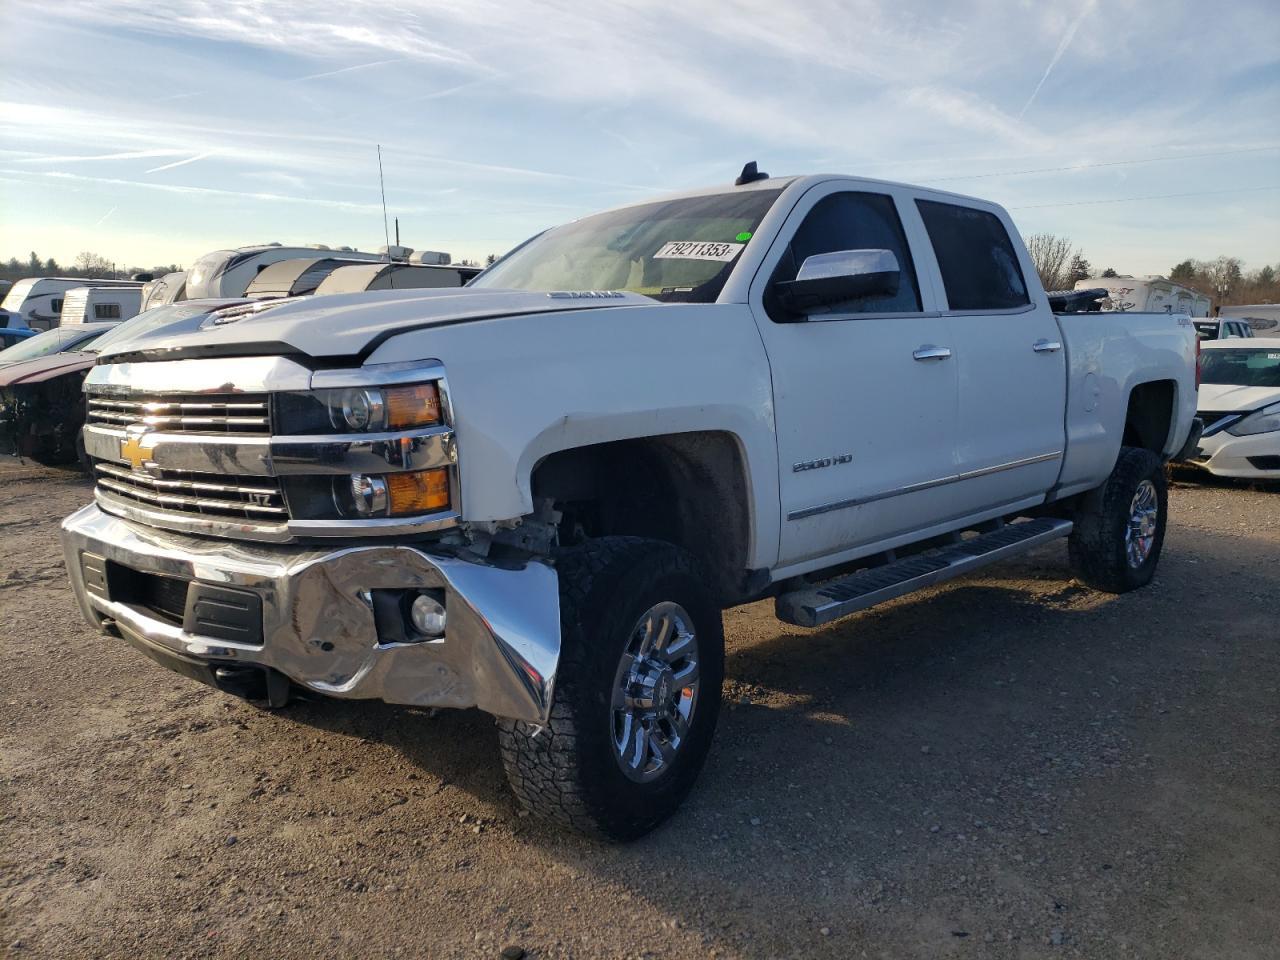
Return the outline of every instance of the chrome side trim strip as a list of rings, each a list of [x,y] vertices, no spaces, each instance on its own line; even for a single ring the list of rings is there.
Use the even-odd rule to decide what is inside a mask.
[[[964,473],[908,485],[902,488],[833,502],[806,508],[791,512],[787,516],[787,520],[798,520],[822,514],[921,491],[945,485],[1031,465],[1061,459],[1062,452],[1054,452],[982,468]]]

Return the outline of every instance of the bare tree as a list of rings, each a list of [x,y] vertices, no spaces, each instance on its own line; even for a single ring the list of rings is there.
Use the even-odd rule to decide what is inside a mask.
[[[1072,268],[1078,262],[1087,266],[1081,250],[1073,250],[1072,241],[1068,238],[1050,234],[1035,234],[1026,239],[1027,247],[1043,286],[1047,290],[1062,290],[1074,284],[1072,277]]]
[[[73,263],[73,269],[79,274],[88,278],[103,278],[111,271],[111,263],[107,259],[95,253],[86,251],[78,254]]]

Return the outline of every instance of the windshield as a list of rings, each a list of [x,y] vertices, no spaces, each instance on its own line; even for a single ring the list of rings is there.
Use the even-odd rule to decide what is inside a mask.
[[[13,285],[0,305],[0,309],[15,311],[20,310],[29,293],[38,281],[37,279],[24,279]]]
[[[1267,348],[1208,350],[1203,353],[1200,360],[1201,382],[1205,384],[1234,385],[1253,387],[1280,387],[1280,347]]]
[[[525,243],[470,283],[471,287],[540,291],[581,290],[626,290],[669,302],[713,302],[719,294],[734,265],[759,224],[782,190],[745,191],[656,202],[595,215],[552,229]]]
[[[66,328],[57,328],[38,334],[8,348],[0,351],[0,363],[10,363],[28,360],[80,347],[101,335],[102,331],[86,331],[82,325]]]

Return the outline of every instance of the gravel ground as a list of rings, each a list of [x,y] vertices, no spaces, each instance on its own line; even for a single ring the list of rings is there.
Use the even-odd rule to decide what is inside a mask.
[[[71,472],[0,463],[0,949],[19,957],[495,957],[514,944],[533,957],[1046,957],[1275,958],[1280,938],[1280,492],[1178,481],[1162,566],[1152,587],[1117,599],[1070,583],[1063,544],[814,632],[777,624],[767,603],[728,612],[727,704],[711,760],[686,808],[668,825],[629,847],[602,847],[519,817],[503,782],[493,723],[477,711],[429,714],[377,704],[310,702],[269,714],[172,674],[83,625],[67,586],[56,535],[58,519],[89,498],[89,487]]]

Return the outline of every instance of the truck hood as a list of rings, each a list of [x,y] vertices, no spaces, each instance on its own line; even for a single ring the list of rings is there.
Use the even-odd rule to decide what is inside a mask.
[[[1199,391],[1198,409],[1203,411],[1224,412],[1250,411],[1280,400],[1280,389],[1273,387],[1254,387],[1224,384],[1201,384]]]
[[[96,353],[71,351],[48,355],[10,364],[0,365],[0,388],[18,385],[43,382],[68,373],[86,371],[93,366],[97,357]]]
[[[555,293],[463,288],[371,292],[291,299],[181,318],[111,344],[99,357],[158,360],[208,356],[229,356],[274,353],[299,353],[314,357],[354,357],[366,354],[390,336],[412,330],[459,323],[518,317],[534,322],[538,314],[585,310],[613,309],[656,304],[651,298],[628,292],[571,291]]]

